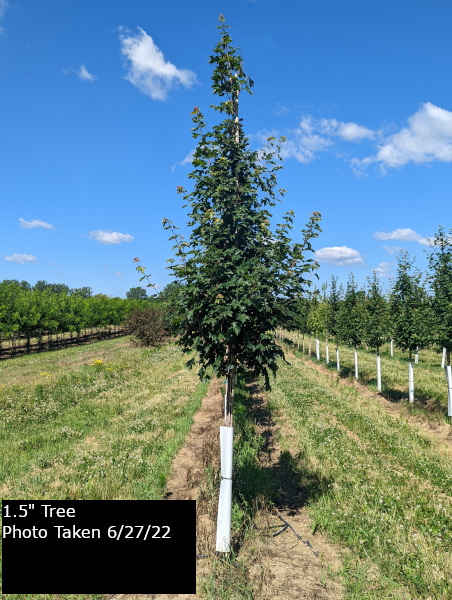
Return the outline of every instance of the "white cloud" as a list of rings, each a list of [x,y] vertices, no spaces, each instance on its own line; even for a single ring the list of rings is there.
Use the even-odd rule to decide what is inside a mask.
[[[9,2],[6,0],[0,0],[0,21],[2,20],[7,9],[9,5]],[[4,34],[4,29],[0,24],[0,36],[3,32]]]
[[[321,130],[326,134],[340,136],[344,141],[357,142],[366,139],[371,139],[375,138],[375,132],[362,125],[359,125],[353,122],[339,122],[335,119],[322,119],[319,124]]]
[[[273,111],[277,116],[281,116],[287,114],[288,110],[287,106],[282,104],[283,103],[276,102],[275,106],[273,110]]]
[[[384,140],[380,146],[376,155],[360,160],[354,159],[355,167],[366,167],[373,163],[379,164],[383,172],[386,172],[386,168],[394,168],[403,166],[409,163],[420,164],[438,161],[447,163],[452,162],[452,112],[441,108],[429,102],[425,102],[416,113],[408,118],[408,126]]]
[[[189,164],[191,164],[193,160],[195,149],[192,149],[185,157],[182,161],[178,162],[175,163],[172,168],[173,173],[177,166],[183,166]]]
[[[384,175],[389,168],[399,168],[409,163],[417,165],[438,162],[452,163],[452,112],[428,102],[421,105],[418,111],[406,119],[408,124],[395,133],[388,134],[384,129],[374,130],[354,122],[343,122],[333,118],[315,118],[311,115],[305,115],[301,118],[299,126],[285,133],[287,141],[282,151],[283,158],[294,158],[302,163],[309,163],[321,152],[345,143],[357,143],[366,140],[374,143],[375,153],[361,159],[356,157],[349,161],[352,169],[357,176],[366,176],[366,170],[373,164],[379,166]]]
[[[3,18],[5,12],[9,5],[8,1],[6,0],[0,0],[0,18]]]
[[[387,233],[378,231],[374,233],[374,238],[381,241],[390,240],[394,240],[408,242],[417,242],[422,245],[428,245],[428,239],[422,236],[413,230],[409,228],[402,229],[397,229],[392,232]]]
[[[23,264],[29,262],[37,263],[37,257],[31,255],[15,253],[9,256],[5,256],[4,259],[7,261]]]
[[[165,101],[171,88],[175,85],[180,84],[187,88],[192,87],[196,81],[196,74],[187,69],[179,69],[173,64],[165,59],[164,55],[154,42],[152,38],[142,29],[138,27],[139,34],[121,35],[121,52],[124,57],[127,70],[126,79],[129,81],[143,93],[155,100]]]
[[[378,264],[378,265],[374,270],[376,273],[378,277],[383,278],[390,277],[391,275],[391,270],[394,265],[394,263],[390,262],[382,262]]]
[[[117,277],[122,277],[125,275],[121,272],[117,271],[114,276]]]
[[[394,255],[399,253],[402,249],[402,248],[398,246],[394,246],[384,245],[383,247],[389,254]]]
[[[362,265],[364,264],[364,260],[359,251],[345,246],[339,247],[327,247],[320,249],[315,252],[315,259],[319,262],[327,262],[336,266],[343,266]]]
[[[316,153],[326,150],[332,143],[329,139],[316,133],[316,126],[311,116],[304,116],[300,122],[299,127],[287,133],[286,140],[281,149],[281,155],[283,159],[294,158],[299,162],[304,163],[310,163],[315,157]]]
[[[19,217],[19,221],[20,227],[29,229],[40,228],[50,229],[54,229],[56,228],[52,225],[46,222],[39,220],[34,220],[29,222]]]
[[[334,119],[316,119],[310,115],[304,115],[301,119],[298,127],[289,131],[285,134],[286,142],[282,148],[281,154],[282,158],[295,158],[298,162],[305,163],[309,163],[315,158],[318,153],[325,151],[335,144],[336,140],[341,140],[345,142],[359,142],[365,139],[372,139],[376,136],[375,132],[361,125],[351,122],[341,122]],[[262,132],[259,137],[263,138],[266,133]]]
[[[82,64],[79,69],[78,71],[74,71],[81,80],[85,81],[89,81],[91,82],[96,80],[97,78],[98,77],[89,73],[85,66]]]
[[[119,244],[125,242],[131,242],[134,238],[129,234],[125,234],[117,232],[113,232],[108,230],[96,230],[90,232],[89,237],[91,239],[93,239],[103,244]]]

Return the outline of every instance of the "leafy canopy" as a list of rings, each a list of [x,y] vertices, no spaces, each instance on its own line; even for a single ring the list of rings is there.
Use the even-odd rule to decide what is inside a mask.
[[[413,262],[409,257],[408,252],[401,251],[397,258],[398,266],[396,278],[390,296],[390,307],[392,323],[393,336],[396,343],[403,351],[407,350],[411,353],[418,347],[424,347],[430,342],[432,321],[429,300],[421,282],[422,274],[417,270],[413,269]]]
[[[300,243],[292,243],[289,234],[293,227],[294,213],[289,210],[273,232],[270,209],[284,196],[285,190],[277,188],[276,172],[282,168],[279,145],[274,138],[269,138],[267,146],[259,152],[251,150],[243,129],[243,121],[238,117],[239,97],[242,92],[251,93],[253,82],[244,72],[242,58],[233,46],[224,18],[220,16],[219,28],[221,37],[208,62],[213,65],[212,90],[219,102],[213,107],[224,119],[208,131],[202,111],[196,106],[192,113],[192,136],[198,142],[192,162],[193,169],[189,176],[193,185],[192,191],[177,187],[189,209],[188,227],[191,231],[188,241],[179,235],[172,222],[165,218],[164,227],[171,232],[176,259],[171,259],[169,268],[182,286],[178,296],[180,337],[178,342],[185,352],[196,350],[199,357],[199,375],[205,378],[207,368],[211,366],[216,374],[223,375],[231,368],[257,376],[263,374],[269,388],[269,372],[276,373],[278,358],[284,356],[282,349],[274,341],[273,330],[280,324],[288,320],[307,285],[307,276],[315,267],[310,240],[319,233],[320,213],[313,213],[303,231]],[[191,359],[187,364],[190,368],[196,360]]]
[[[387,302],[383,294],[381,285],[374,270],[372,279],[367,278],[366,314],[365,327],[365,340],[371,348],[379,349],[388,339],[389,320],[388,313],[388,307]]]
[[[432,307],[435,317],[435,335],[437,343],[441,346],[446,348],[448,352],[448,361],[450,364],[450,353],[452,350],[452,230],[446,235],[444,228],[440,226],[438,232],[436,233],[428,254],[430,272],[428,278],[433,294],[432,303]]]

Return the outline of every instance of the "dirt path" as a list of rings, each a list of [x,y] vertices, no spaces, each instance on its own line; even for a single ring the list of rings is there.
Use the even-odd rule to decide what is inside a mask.
[[[335,571],[341,568],[343,551],[337,546],[330,544],[324,535],[319,533],[311,534],[313,525],[306,508],[306,491],[299,487],[297,479],[291,468],[291,461],[287,451],[283,453],[278,442],[278,435],[290,434],[290,425],[282,419],[279,425],[269,415],[265,396],[256,384],[249,383],[255,400],[253,416],[257,430],[265,439],[265,450],[262,454],[261,466],[272,470],[275,475],[278,487],[278,497],[273,510],[260,511],[253,526],[259,532],[253,543],[253,553],[248,556],[250,548],[245,545],[238,553],[238,561],[244,558],[250,581],[255,582],[256,597],[265,600],[340,600],[342,593],[340,584],[328,576],[328,567]],[[174,461],[165,496],[169,499],[197,499],[197,548],[198,562],[197,576],[207,575],[214,559],[216,527],[216,499],[209,491],[209,476],[206,472],[206,467],[210,468],[211,479],[219,470],[219,426],[223,424],[223,402],[218,381],[213,381],[182,448]],[[197,595],[113,594],[108,596],[106,600],[188,600],[201,598]]]

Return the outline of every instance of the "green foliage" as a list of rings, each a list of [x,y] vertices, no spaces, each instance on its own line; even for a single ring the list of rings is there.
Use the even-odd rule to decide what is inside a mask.
[[[367,278],[367,282],[368,286],[366,300],[366,307],[365,332],[364,336],[365,340],[370,347],[378,349],[388,340],[389,320],[387,302],[382,292],[381,285],[374,270],[372,279]]]
[[[440,226],[431,245],[428,256],[430,271],[428,278],[433,294],[432,303],[432,307],[435,318],[435,340],[441,347],[445,347],[448,352],[448,364],[450,364],[450,353],[452,350],[452,229],[449,234],[445,234],[444,229]]]
[[[331,311],[331,307],[325,296],[322,298],[319,297],[318,289],[312,296],[312,297],[309,307],[306,326],[309,333],[313,333],[317,337],[323,336],[327,338],[330,334]]]
[[[353,273],[351,273],[348,280],[345,295],[339,311],[338,328],[340,339],[349,344],[356,346],[363,341],[364,337],[365,315],[365,296],[364,292],[358,290],[355,282]]]
[[[146,346],[150,346],[155,345],[163,341],[167,335],[165,328],[164,317],[163,311],[157,307],[152,305],[144,309],[138,309],[128,314],[124,322],[125,327],[128,333],[132,334],[136,338],[139,345]]]
[[[183,317],[179,343],[185,351],[196,350],[199,357],[199,374],[202,378],[210,365],[216,374],[225,375],[229,367],[236,368],[236,372],[263,375],[269,388],[269,371],[276,374],[278,357],[283,357],[283,352],[273,339],[273,330],[293,314],[296,301],[307,286],[307,275],[316,265],[310,256],[311,249],[310,240],[318,235],[320,215],[314,212],[302,234],[301,243],[292,243],[289,233],[293,225],[294,213],[290,210],[272,232],[270,221],[272,216],[269,210],[284,196],[285,190],[277,188],[276,174],[281,167],[280,147],[273,138],[269,138],[267,147],[259,152],[251,150],[238,115],[238,99],[241,92],[250,92],[254,82],[243,72],[242,59],[233,45],[222,16],[219,25],[221,39],[209,60],[214,67],[212,78],[212,92],[221,99],[214,108],[225,119],[208,131],[201,111],[196,107],[192,113],[193,137],[198,141],[192,162],[193,170],[189,176],[194,185],[191,192],[178,188],[190,210],[188,227],[192,230],[188,241],[178,234],[174,225],[165,218],[164,227],[171,232],[177,261],[171,261],[169,268],[177,280],[183,284],[178,299],[178,310]],[[193,366],[194,358],[186,364]]]
[[[330,307],[329,314],[329,330],[330,334],[335,340],[337,345],[339,341],[339,319],[340,309],[342,301],[341,286],[338,290],[337,283],[337,277],[332,276],[331,279],[330,292],[328,298],[328,302]]]
[[[93,292],[91,287],[85,286],[84,287],[71,289],[69,294],[76,295],[77,295],[83,298],[90,298],[93,296]]]
[[[112,298],[101,294],[91,297],[90,288],[80,288],[80,293],[73,289],[69,295],[64,291],[58,294],[51,288],[36,290],[14,281],[2,281],[0,285],[0,334],[7,337],[21,333],[30,333],[30,335],[39,335],[42,330],[57,333],[71,331],[81,332],[84,328],[104,327],[108,325],[120,325],[128,312],[142,305],[144,301]]]
[[[159,293],[158,298],[160,302],[160,306],[163,311],[165,327],[168,331],[174,334],[178,332],[180,323],[182,319],[182,316],[179,310],[178,298],[181,291],[182,285],[177,280],[169,284]]]
[[[412,270],[414,262],[409,259],[409,253],[402,251],[397,258],[398,263],[397,276],[390,294],[390,308],[392,319],[393,336],[396,344],[404,351],[412,352],[418,347],[425,347],[431,340],[432,316],[428,297],[421,283],[422,274],[417,270]]]
[[[142,300],[146,300],[149,298],[145,289],[139,286],[136,287],[133,287],[129,289],[126,293],[126,299]]]

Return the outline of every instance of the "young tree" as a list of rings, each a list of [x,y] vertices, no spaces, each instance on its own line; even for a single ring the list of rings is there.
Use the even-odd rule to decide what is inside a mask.
[[[340,338],[348,344],[354,346],[355,368],[355,378],[358,379],[358,366],[357,347],[363,341],[364,335],[365,313],[365,293],[358,290],[355,282],[353,273],[351,273],[348,280],[345,295],[339,313],[339,326]]]
[[[301,330],[302,336],[302,350],[304,354],[305,348],[305,334],[307,331],[307,321],[309,309],[309,300],[305,297],[300,297],[297,302],[295,311],[294,326],[298,333],[298,349],[299,347],[299,333]]]
[[[445,367],[448,386],[448,416],[452,417],[452,386],[451,363],[452,339],[452,229],[447,235],[441,225],[430,245],[430,250],[428,254],[429,268],[428,281],[433,292],[432,303],[432,308],[435,319],[435,340],[439,347],[445,349],[446,363]]]
[[[328,363],[328,345],[330,314],[330,306],[326,299],[325,292],[325,288],[323,288],[323,297],[320,296],[319,290],[316,290],[312,297],[307,320],[307,325],[309,333],[313,333],[316,338],[316,357],[319,362],[320,359],[319,338],[321,335],[325,337],[326,343],[326,358]]]
[[[410,260],[408,252],[401,251],[397,259],[398,264],[397,275],[390,296],[390,307],[392,318],[394,339],[398,347],[409,352],[409,402],[414,402],[414,379],[412,363],[412,353],[418,347],[422,347],[428,344],[431,338],[431,313],[427,295],[421,283],[422,274],[417,270],[412,270],[414,262]]]
[[[284,358],[283,350],[275,341],[273,332],[278,325],[286,322],[296,300],[303,292],[307,284],[307,274],[313,269],[314,261],[308,257],[311,250],[310,240],[319,233],[319,213],[312,214],[299,243],[293,244],[289,236],[295,214],[290,210],[272,232],[270,210],[286,191],[278,188],[276,174],[281,167],[279,148],[272,137],[262,151],[252,151],[243,130],[242,120],[239,116],[239,97],[242,92],[250,93],[254,83],[244,72],[242,59],[233,45],[224,19],[221,14],[219,27],[221,38],[209,60],[213,66],[212,89],[219,102],[213,107],[224,119],[208,132],[203,115],[197,106],[193,111],[193,137],[198,141],[192,162],[193,170],[189,176],[193,184],[192,192],[178,188],[190,210],[188,226],[191,230],[188,241],[179,236],[174,225],[165,218],[164,227],[171,231],[177,260],[171,263],[170,270],[182,286],[178,299],[179,310],[183,316],[178,343],[185,352],[196,350],[196,357],[188,360],[187,367],[199,364],[199,376],[205,378],[209,367],[218,375],[227,379],[225,429],[232,428],[235,375],[264,375],[266,386],[270,386],[269,373],[276,374],[278,358]],[[230,550],[227,542],[221,549]]]
[[[313,212],[303,233],[301,243],[292,243],[289,233],[293,225],[294,213],[290,210],[272,233],[269,209],[284,196],[285,190],[277,188],[276,173],[282,168],[278,145],[270,137],[267,147],[259,152],[250,150],[239,115],[239,96],[242,91],[250,93],[254,82],[244,73],[242,59],[234,47],[222,15],[219,26],[221,39],[209,61],[214,67],[212,89],[221,101],[214,107],[225,119],[208,132],[202,112],[196,107],[193,112],[193,137],[199,141],[192,162],[194,169],[189,176],[193,183],[193,192],[177,189],[191,209],[188,225],[191,229],[189,241],[182,240],[171,221],[164,219],[164,227],[172,231],[178,262],[169,267],[183,287],[177,301],[184,316],[179,343],[185,351],[197,350],[199,358],[199,376],[204,377],[209,366],[218,375],[228,377],[227,422],[232,427],[233,393],[235,374],[263,375],[269,388],[269,372],[276,373],[278,358],[283,357],[283,350],[274,342],[273,328],[289,319],[296,300],[303,292],[308,282],[306,276],[315,267],[313,259],[307,256],[311,250],[310,240],[318,235],[320,215]],[[197,360],[192,358],[187,364],[190,368]]]
[[[164,287],[164,289],[159,293],[159,298],[161,301],[161,306],[164,315],[165,327],[169,333],[177,333],[181,321],[183,317],[183,315],[179,313],[178,306],[178,296],[181,290],[181,285],[178,281],[174,281]]]
[[[381,369],[380,348],[388,339],[388,328],[389,326],[387,302],[382,292],[381,285],[374,270],[372,279],[367,278],[366,312],[365,327],[365,342],[372,348],[376,348],[377,354],[377,389],[381,392]]]
[[[329,337],[331,336],[332,320],[333,317],[330,304],[326,293],[327,287],[326,282],[322,287],[323,295],[318,308],[320,315],[320,321],[322,325],[322,332],[325,338],[325,356],[326,364],[329,365],[329,346],[328,348]]]
[[[339,344],[340,334],[340,322],[339,318],[340,314],[340,309],[342,302],[342,287],[337,288],[337,277],[332,276],[331,279],[330,292],[328,297],[328,301],[330,308],[329,315],[330,313],[330,324],[329,326],[330,334],[336,342],[336,355],[337,371],[340,372]]]
[[[320,325],[318,317],[318,310],[319,300],[318,296],[319,292],[316,288],[310,295],[308,312],[306,322],[306,327],[309,337],[308,356],[311,357],[311,346],[312,348],[311,340],[313,335],[317,336],[316,337],[316,356],[319,361],[319,344],[317,335],[320,330]]]

